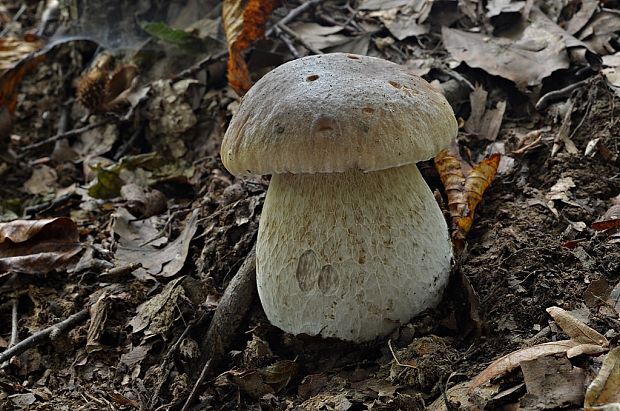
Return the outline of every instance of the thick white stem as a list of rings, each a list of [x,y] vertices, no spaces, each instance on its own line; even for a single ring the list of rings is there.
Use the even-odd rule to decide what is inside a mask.
[[[438,302],[448,280],[452,253],[447,227],[441,211],[414,163],[397,168],[365,173],[358,171],[330,174],[281,174],[273,176],[263,208],[257,242],[257,280],[259,296],[266,314],[272,323],[287,332],[295,334],[303,333],[356,341],[365,341],[388,333],[397,326]]]

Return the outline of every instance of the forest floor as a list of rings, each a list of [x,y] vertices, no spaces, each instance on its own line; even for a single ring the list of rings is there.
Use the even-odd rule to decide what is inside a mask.
[[[255,290],[252,252],[269,176],[237,179],[225,170],[218,155],[223,134],[241,99],[227,83],[227,39],[233,23],[221,20],[221,1],[189,1],[184,5],[154,4],[144,9],[121,1],[83,2],[77,10],[49,9],[50,3],[8,1],[0,10],[0,172],[0,351],[0,410],[232,409],[249,410],[521,410],[574,409],[620,402],[620,352],[620,73],[620,18],[615,1],[543,1],[538,8],[530,2],[398,0],[311,1],[301,10],[296,0],[275,8],[266,23],[267,34],[243,53],[253,81],[289,59],[319,52],[344,52],[381,57],[403,65],[443,90],[459,121],[459,160],[474,166],[493,152],[503,155],[496,174],[477,208],[473,225],[455,261],[450,285],[440,305],[401,325],[391,336],[368,343],[355,344],[284,333],[268,323]],[[418,164],[429,186],[449,202],[433,160]],[[228,285],[233,281],[246,281],[233,292]],[[599,374],[600,389],[590,384]],[[14,345],[18,352],[3,357]],[[65,324],[51,333],[45,328]]]

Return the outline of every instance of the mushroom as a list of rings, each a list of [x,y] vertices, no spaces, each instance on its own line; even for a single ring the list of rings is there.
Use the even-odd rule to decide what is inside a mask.
[[[226,132],[221,149],[222,162],[234,175],[272,174],[260,219],[256,251],[256,272],[258,293],[267,318],[274,325],[289,333],[317,335],[359,342],[385,335],[420,312],[437,304],[448,281],[452,252],[447,225],[433,195],[414,162],[430,159],[457,135],[457,122],[447,100],[423,79],[409,73],[404,67],[382,59],[351,54],[335,53],[305,57],[283,64],[261,78],[244,97]]]

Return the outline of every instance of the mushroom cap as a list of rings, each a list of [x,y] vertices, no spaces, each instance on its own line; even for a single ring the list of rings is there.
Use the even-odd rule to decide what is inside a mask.
[[[288,62],[274,69],[259,80],[243,98],[237,114],[233,118],[222,142],[221,153],[223,164],[232,174],[331,173],[356,169],[364,171],[380,170],[429,159],[447,146],[457,133],[457,123],[451,107],[444,96],[423,79],[408,72],[405,67],[379,58],[341,53],[307,56]]]

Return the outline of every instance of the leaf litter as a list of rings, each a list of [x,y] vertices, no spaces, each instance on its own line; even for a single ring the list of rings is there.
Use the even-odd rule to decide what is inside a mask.
[[[184,408],[200,404],[201,409],[452,409],[458,403],[464,409],[583,407],[594,409],[616,406],[620,254],[616,206],[620,190],[617,56],[620,16],[606,3],[584,0],[572,3],[383,1],[266,3],[265,9],[252,8],[260,2],[208,0],[206,5],[191,1],[175,8],[155,3],[149,12],[108,0],[76,9],[51,1],[44,10],[10,1],[0,9],[0,36],[10,55],[0,76],[0,218],[4,224],[39,226],[41,233],[7,245],[0,261],[18,258],[2,276],[0,352],[18,349],[0,374],[0,402],[23,408]],[[455,279],[440,306],[401,326],[390,338],[359,346],[286,335],[268,324],[252,287],[252,252],[268,178],[237,180],[226,172],[219,159],[219,144],[240,95],[267,71],[297,56],[340,50],[386,58],[410,68],[444,91],[462,126],[455,146],[443,158],[451,167],[420,163],[423,175],[444,203],[462,247],[455,265]],[[52,41],[47,38],[59,25],[63,29]],[[78,314],[66,328],[60,324]]]

